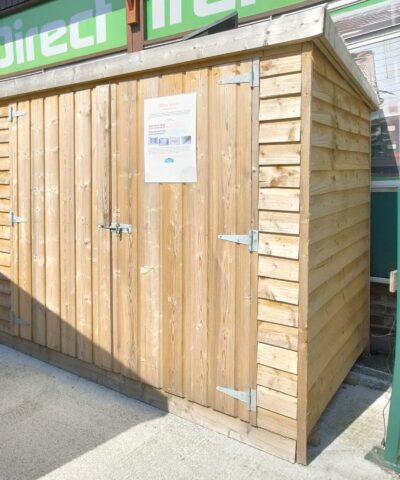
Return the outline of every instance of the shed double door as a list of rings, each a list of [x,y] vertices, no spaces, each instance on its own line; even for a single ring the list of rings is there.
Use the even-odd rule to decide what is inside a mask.
[[[12,308],[14,313],[14,333],[24,338],[142,382],[159,391],[181,397],[247,421],[251,418],[246,404],[216,390],[218,386],[240,391],[255,387],[256,357],[256,281],[257,257],[247,247],[218,239],[219,234],[246,234],[255,224],[257,184],[252,188],[253,105],[256,93],[249,83],[226,83],[221,81],[252,71],[252,61],[237,63],[103,85],[66,93],[58,93],[19,102],[13,107],[25,114],[17,118],[11,145],[13,187],[12,210],[26,221],[13,226]],[[197,92],[197,159],[198,181],[192,184],[145,184],[144,179],[143,150],[143,116],[145,98]],[[133,233],[117,234],[98,226],[114,223],[132,224]]]

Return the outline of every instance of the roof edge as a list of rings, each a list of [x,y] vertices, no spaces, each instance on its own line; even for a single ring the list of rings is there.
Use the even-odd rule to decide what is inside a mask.
[[[299,43],[322,36],[324,31],[325,13],[325,7],[316,7],[308,10],[288,14],[274,19],[241,27],[237,29],[191,40],[158,46],[137,52],[110,57],[102,57],[95,60],[81,62],[36,73],[0,81],[0,101],[33,93],[37,93],[66,87],[70,85],[82,85],[140,73],[146,73],[152,71],[199,62],[208,59],[216,59],[235,55],[244,52],[250,53],[263,48],[282,44]]]
[[[324,26],[324,31],[321,40],[328,49],[331,54],[338,60],[340,64],[348,73],[354,82],[358,85],[359,89],[367,101],[370,107],[374,110],[378,109],[379,105],[379,100],[377,95],[365,76],[352,57],[328,12],[326,12]]]
[[[371,108],[376,109],[379,105],[377,96],[348,51],[325,7],[319,6],[308,9],[283,15],[277,18],[241,27],[237,29],[204,37],[158,46],[133,53],[104,57],[60,67],[53,67],[48,70],[0,81],[0,101],[62,88],[100,82],[142,73],[187,65],[193,63],[233,56],[244,52],[248,53],[273,46],[300,43],[320,38],[331,54],[348,74]]]

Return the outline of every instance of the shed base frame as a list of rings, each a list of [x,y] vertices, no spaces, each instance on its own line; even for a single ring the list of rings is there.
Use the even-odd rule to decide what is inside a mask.
[[[0,344],[14,349],[39,360],[120,393],[134,399],[178,416],[195,424],[199,425],[277,457],[293,463],[296,461],[295,457],[288,454],[286,458],[282,457],[283,452],[280,443],[282,437],[262,429],[251,426],[247,423],[240,420],[199,405],[173,395],[169,395],[143,383],[113,372],[105,370],[97,366],[69,356],[65,354],[20,338],[15,337],[4,332],[0,332]]]

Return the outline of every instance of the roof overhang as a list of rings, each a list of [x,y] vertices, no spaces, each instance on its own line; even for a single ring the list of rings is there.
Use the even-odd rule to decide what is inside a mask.
[[[168,68],[219,59],[245,53],[250,53],[276,46],[300,43],[318,39],[345,72],[352,83],[372,109],[378,108],[377,96],[361,71],[352,58],[324,6],[301,11],[284,15],[280,17],[217,34],[155,47],[138,52],[106,57],[62,67],[50,69],[44,72],[3,80],[0,84],[0,99],[3,100],[56,89],[125,77],[130,75],[163,70]]]

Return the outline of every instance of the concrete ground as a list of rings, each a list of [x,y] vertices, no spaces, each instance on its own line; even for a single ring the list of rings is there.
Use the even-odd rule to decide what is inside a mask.
[[[307,467],[292,465],[235,441],[153,408],[4,347],[0,345],[0,480],[29,480],[33,479],[62,480],[186,479],[283,479],[310,479],[383,480],[397,477],[364,460],[364,456],[374,445],[379,445],[383,436],[382,412],[387,402],[387,393],[357,385],[343,385],[317,428],[321,444],[311,448],[311,464]]]

